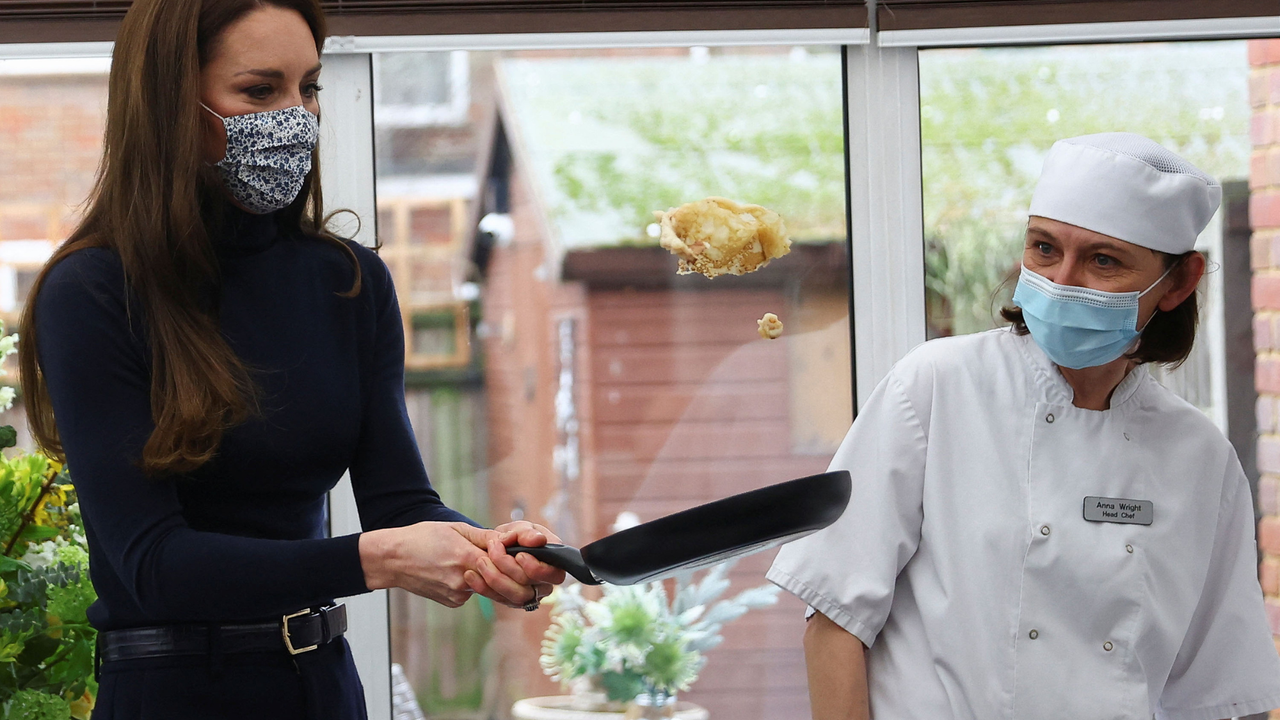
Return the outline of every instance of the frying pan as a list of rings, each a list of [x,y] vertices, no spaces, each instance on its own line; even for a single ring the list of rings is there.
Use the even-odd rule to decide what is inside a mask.
[[[851,495],[851,479],[848,471],[841,470],[806,477],[735,495],[631,527],[578,548],[558,543],[538,547],[509,546],[508,554],[528,553],[539,560],[564,570],[583,584],[635,585],[772,548],[827,527],[842,515]]]

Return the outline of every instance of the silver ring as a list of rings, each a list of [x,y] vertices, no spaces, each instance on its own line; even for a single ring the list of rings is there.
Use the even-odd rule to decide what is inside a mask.
[[[526,611],[530,612],[538,610],[540,605],[540,599],[535,597],[535,599],[526,603],[521,607]]]

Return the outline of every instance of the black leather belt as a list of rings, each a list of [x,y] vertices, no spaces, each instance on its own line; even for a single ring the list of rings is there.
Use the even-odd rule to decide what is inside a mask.
[[[344,634],[347,628],[346,606],[340,603],[333,606],[316,609],[307,609],[283,616],[279,621],[245,624],[159,626],[116,630],[99,633],[97,648],[99,662],[156,657],[241,653],[284,650],[292,656],[311,651]]]

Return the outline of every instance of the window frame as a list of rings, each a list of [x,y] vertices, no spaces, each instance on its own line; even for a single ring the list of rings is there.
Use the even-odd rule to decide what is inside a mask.
[[[657,33],[651,32],[444,36],[329,37],[325,44],[326,95],[339,85],[329,74],[329,58],[345,56],[371,58],[374,53],[472,50],[583,49],[630,47],[712,47],[766,45],[836,45],[842,47],[842,54],[847,56],[853,47],[875,53],[867,27],[840,30],[698,31]],[[370,648],[362,653],[356,651],[356,642],[351,643],[361,677],[385,676],[386,683],[379,680],[377,688],[390,687],[390,648],[388,640],[385,655]],[[918,229],[919,267],[919,340],[924,340],[923,277],[923,231]],[[366,697],[370,720],[392,720],[390,697],[385,702]],[[336,518],[340,513],[355,518],[354,499],[343,494],[330,496]],[[919,164],[917,160],[915,174],[917,228],[923,227],[920,206]],[[910,86],[918,91],[914,73],[914,53],[910,53],[909,72],[894,78],[901,83],[910,77]],[[861,190],[868,195],[867,202],[877,202],[887,208],[874,184]],[[865,147],[853,154],[860,168],[864,163]],[[846,103],[846,161],[849,157],[848,107]],[[390,636],[389,614],[383,615],[384,637]],[[914,147],[919,148],[918,109],[914,113],[916,125]],[[876,126],[887,131],[895,115]],[[883,162],[894,155],[881,151],[877,156]],[[866,251],[878,247],[867,235]],[[861,393],[856,386],[855,382],[854,397],[866,397],[870,392]],[[386,614],[388,606],[384,600],[376,606]],[[855,281],[849,290],[852,310]],[[882,360],[892,365],[887,353],[881,351]],[[859,326],[851,315],[851,333]],[[910,146],[908,133],[898,139]],[[907,173],[906,188],[911,188],[911,173]],[[846,164],[846,190],[851,172]],[[846,93],[849,86],[846,62]],[[911,293],[900,293],[905,299]],[[856,357],[850,357],[856,367]],[[856,337],[851,340],[857,348]],[[366,689],[373,683],[366,681]]]
[[[337,221],[335,231],[368,247],[376,247],[378,215],[376,211],[374,130],[373,67],[371,55],[364,53],[322,57],[325,89],[320,100],[324,120],[321,126],[320,157],[321,179],[327,209],[348,208],[355,211],[360,219],[359,225]],[[370,720],[391,720],[392,714],[389,593],[384,589],[338,600],[348,605],[348,642],[364,688]],[[328,495],[329,535],[336,536],[360,533],[362,529],[349,471]]]
[[[373,53],[461,50],[583,49],[587,48],[773,45],[843,45],[845,85],[846,206],[849,214],[850,310],[855,411],[899,358],[925,339],[924,263],[918,51],[927,48],[1257,38],[1280,36],[1280,16],[1275,17],[922,30],[876,31],[866,28],[787,30],[542,33],[513,35],[331,36],[324,46],[326,97],[344,99],[327,103],[321,147],[325,195],[332,207],[353,207],[366,222],[352,237],[368,246],[375,244],[377,218],[373,166]],[[391,720],[389,611],[386,590],[345,599],[351,605],[349,641],[365,684],[370,720]],[[111,42],[0,43],[0,60],[111,57]],[[331,535],[360,532],[359,517],[347,475],[329,496]]]
[[[1280,15],[1272,16],[1168,20],[1132,22],[1082,23],[1039,25],[974,27],[943,29],[889,30],[877,32],[876,39],[880,47],[914,47],[918,49],[945,47],[984,47],[1010,45],[1052,45],[1065,44],[1128,43],[1146,41],[1188,41],[1222,39],[1255,39],[1280,35]]]
[[[377,102],[381,84],[380,53],[372,54],[373,66],[373,95],[375,99],[374,111],[376,123],[384,127],[403,128],[443,126],[456,126],[466,123],[470,101],[470,66],[468,52],[460,50],[449,51],[447,74],[448,97],[445,101],[436,103],[394,103],[382,104]]]

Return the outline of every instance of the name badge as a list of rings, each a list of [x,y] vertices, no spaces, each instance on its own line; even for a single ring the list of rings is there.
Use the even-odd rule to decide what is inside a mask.
[[[1151,525],[1153,520],[1153,502],[1148,500],[1140,500],[1087,496],[1083,502],[1084,519],[1088,521]]]

